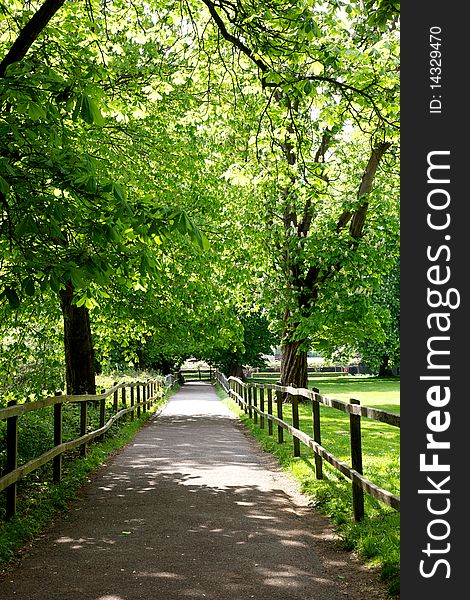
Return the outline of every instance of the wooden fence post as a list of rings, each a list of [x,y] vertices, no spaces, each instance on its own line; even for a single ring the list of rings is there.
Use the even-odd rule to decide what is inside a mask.
[[[99,428],[103,427],[105,423],[106,405],[106,398],[102,398],[100,401],[99,423]],[[99,438],[100,441],[104,441],[105,436],[104,432]],[[100,393],[105,394],[106,393],[106,389],[102,389]]]
[[[137,405],[137,418],[139,419],[141,416],[141,408],[140,404],[141,400],[141,391],[139,383],[137,382]]]
[[[260,389],[260,409],[264,414],[265,408],[264,393],[264,389],[262,386]],[[264,415],[260,414],[260,428],[264,429],[264,425],[265,419]]]
[[[273,413],[272,408],[273,410],[272,397],[272,389],[268,387],[268,415],[272,415]],[[271,419],[268,419],[268,435],[273,435],[273,423]]]
[[[80,402],[80,436],[85,435],[87,431],[88,413],[88,401]],[[85,456],[87,452],[87,444],[85,443],[80,446],[80,455]]]
[[[142,411],[144,414],[147,410],[147,399],[146,390],[147,392],[146,386],[144,383],[142,386],[142,403],[143,401]]]
[[[243,408],[246,415],[248,412],[248,404],[247,400],[248,396],[247,387],[242,385],[243,397],[244,401]]]
[[[283,394],[279,389],[276,393],[277,413],[277,417],[281,420],[283,420],[283,409],[282,404],[283,398]],[[278,443],[283,443],[283,429],[279,424],[278,427]]]
[[[134,385],[135,384],[131,383],[130,392],[130,403],[131,407],[133,407],[135,403]],[[133,421],[135,417],[134,410],[132,410],[131,413],[131,421]]]
[[[247,385],[247,390],[248,404],[248,408],[249,418],[251,419],[253,418],[252,401],[252,387]]]
[[[361,416],[359,415],[350,414],[350,430],[351,452],[352,468],[362,475],[363,471],[362,460],[361,429]],[[353,481],[352,485],[353,511],[355,521],[360,521],[364,516],[364,492],[362,488]],[[360,400],[351,399],[349,403],[356,405],[360,404]]]
[[[298,399],[298,395],[288,395],[290,396],[292,411],[292,425],[295,429],[299,429],[299,416]],[[294,457],[300,457],[300,441],[294,434],[293,439],[293,453]]]
[[[256,410],[255,410],[257,407],[257,388],[253,386],[251,389],[252,389],[253,406],[254,406],[253,413],[254,413],[253,417],[254,419],[254,423],[257,424],[258,422],[258,414]]]
[[[118,411],[118,390],[115,390],[113,396],[113,407],[114,413],[117,413]],[[114,386],[118,385],[117,384],[116,380],[113,385]]]
[[[7,418],[7,444],[6,471],[9,472],[14,471],[17,467],[17,455],[18,441],[17,416]],[[14,516],[16,511],[17,483],[15,482],[6,489],[6,518],[8,519]],[[18,403],[14,400],[8,402],[8,406],[14,406]]]
[[[314,398],[312,401],[313,435],[314,441],[321,445],[321,436],[320,413],[320,402]],[[314,454],[315,464],[316,479],[323,479],[322,457],[316,453]],[[313,386],[312,391],[319,394],[319,389]]]
[[[61,402],[54,405],[54,446],[59,446],[62,442],[62,402]],[[54,457],[53,462],[53,481],[57,483],[61,480],[62,476],[62,454],[58,454],[60,455]],[[55,395],[58,396],[62,395],[62,391],[57,391]]]

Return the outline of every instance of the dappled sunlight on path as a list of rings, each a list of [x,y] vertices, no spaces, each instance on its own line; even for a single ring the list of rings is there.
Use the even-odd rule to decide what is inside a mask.
[[[378,600],[386,597],[368,587],[372,577],[346,554],[335,549],[325,520],[317,516],[300,496],[292,493],[293,485],[242,431],[238,422],[220,402],[209,384],[187,384],[175,395],[162,413],[139,432],[135,439],[101,471],[69,513],[36,544],[21,565],[0,582],[0,597],[4,600],[165,600],[204,599],[336,600],[340,598]]]

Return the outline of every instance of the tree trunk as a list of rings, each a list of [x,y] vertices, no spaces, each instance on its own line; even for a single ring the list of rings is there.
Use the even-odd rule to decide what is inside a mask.
[[[381,366],[380,364],[378,376],[383,377],[388,377],[393,375],[392,369],[390,368],[389,363],[389,356],[385,354],[382,357]]]
[[[307,352],[303,350],[299,350],[301,343],[297,341],[288,341],[283,342],[281,353],[281,374],[280,372],[281,385],[286,386],[290,385],[301,388],[307,388],[308,383],[307,362]]]
[[[67,394],[77,395],[82,394],[96,394],[94,354],[88,308],[83,306],[78,307],[72,303],[74,290],[73,285],[69,282],[64,290],[60,291],[61,306],[64,325],[64,341],[66,373]]]
[[[242,381],[246,381],[246,378],[243,369],[242,365],[234,363],[230,364],[229,375],[230,376],[236,377]]]

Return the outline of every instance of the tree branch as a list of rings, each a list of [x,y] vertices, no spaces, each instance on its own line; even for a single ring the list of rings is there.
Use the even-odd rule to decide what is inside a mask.
[[[306,236],[310,228],[312,219],[311,202],[311,198],[307,197],[304,208],[302,220],[300,222],[298,229],[298,236]],[[332,134],[330,130],[326,129],[322,136],[322,139],[315,155],[314,161],[317,163],[324,162],[325,154],[330,144],[332,138]]]
[[[242,52],[257,65],[263,74],[268,71],[268,66],[263,61],[256,57],[253,51],[249,48],[238,38],[229,33],[222,19],[218,13],[213,2],[210,0],[202,0],[208,9],[218,28],[224,38],[231,43]],[[262,81],[264,81],[263,77]]]
[[[360,201],[370,193],[372,187],[372,183],[374,178],[380,161],[383,155],[390,146],[390,142],[382,142],[374,147],[363,175],[358,193],[358,200]],[[366,200],[364,200],[352,217],[349,230],[352,237],[356,239],[360,237],[362,233],[369,204]]]
[[[382,142],[373,148],[367,165],[364,171],[357,195],[357,199],[362,202],[356,211],[345,210],[340,216],[337,223],[336,230],[338,232],[345,227],[351,219],[349,230],[351,236],[356,239],[361,236],[369,204],[365,198],[370,192],[372,187],[372,183],[376,173],[380,160],[391,144],[388,142]]]
[[[26,24],[20,32],[17,38],[6,55],[0,63],[0,78],[5,77],[6,68],[10,65],[23,59],[32,45],[38,37],[42,30],[46,27],[50,20],[67,0],[45,0],[45,2]]]

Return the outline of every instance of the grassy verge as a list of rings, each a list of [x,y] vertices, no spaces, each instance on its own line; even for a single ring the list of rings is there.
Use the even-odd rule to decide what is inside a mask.
[[[274,435],[268,436],[267,426],[263,429],[253,423],[244,412],[218,387],[219,396],[230,409],[237,414],[265,450],[275,455],[283,469],[300,482],[301,490],[311,499],[311,504],[329,517],[335,525],[343,547],[356,552],[365,563],[378,568],[392,595],[399,594],[400,526],[399,513],[365,494],[365,518],[357,524],[352,517],[351,482],[324,461],[324,479],[316,480],[313,452],[301,443],[301,455],[298,459],[292,456],[292,436],[284,431],[284,444],[277,443],[277,427],[273,427]],[[399,430],[368,419],[362,419],[364,474],[376,484],[399,496]],[[328,407],[321,407],[322,445],[342,460],[350,464],[350,456],[348,426],[349,416]],[[309,405],[299,405],[300,428],[311,436],[312,428],[311,410]],[[284,421],[291,422],[290,405],[284,405]],[[380,400],[380,393],[376,390],[375,395],[382,408],[391,403]],[[338,394],[321,390],[323,394],[338,397]]]
[[[0,568],[16,557],[21,549],[53,522],[61,512],[67,509],[69,502],[73,500],[82,486],[87,483],[92,472],[111,456],[131,441],[138,431],[158,409],[167,402],[168,394],[137,419],[130,421],[120,421],[120,426],[111,428],[103,442],[90,444],[86,456],[65,461],[63,467],[63,477],[60,483],[56,484],[49,483],[52,479],[50,463],[39,475],[37,471],[20,483],[18,495],[17,514],[8,521],[0,521]]]
[[[309,375],[308,388],[317,387],[322,395],[333,396],[339,399],[348,401],[352,398],[360,400],[362,404],[372,407],[395,412],[399,412],[400,408],[400,398],[399,393],[400,381],[398,377],[388,377],[380,378],[375,376],[338,374]],[[250,381],[262,383],[275,383],[279,376],[277,373],[272,377],[263,376],[259,378],[256,373]]]

